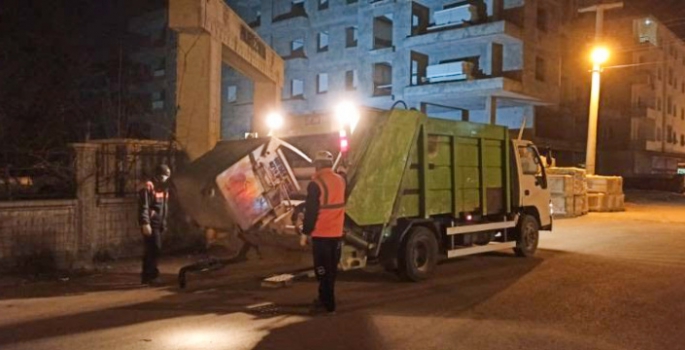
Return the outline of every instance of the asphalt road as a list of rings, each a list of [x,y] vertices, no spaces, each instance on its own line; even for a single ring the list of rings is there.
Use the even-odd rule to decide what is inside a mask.
[[[174,288],[137,288],[135,273],[117,273],[4,288],[0,293],[0,350],[70,349],[385,349],[685,349],[685,204],[644,202],[630,207],[626,213],[597,214],[575,219],[557,220],[554,233],[543,233],[537,257],[529,259],[518,258],[507,252],[468,257],[442,264],[433,279],[417,284],[398,282],[392,275],[372,271],[343,274],[338,285],[339,313],[331,317],[309,317],[306,312],[317,286],[311,281],[299,283],[289,288],[276,290],[261,289],[254,274],[266,268],[264,263],[223,271],[192,281],[190,290],[180,291]]]

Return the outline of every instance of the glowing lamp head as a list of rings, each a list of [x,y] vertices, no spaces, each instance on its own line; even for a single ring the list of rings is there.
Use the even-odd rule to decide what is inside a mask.
[[[349,126],[351,132],[353,132],[360,118],[359,110],[355,105],[350,102],[342,102],[336,107],[335,111],[335,115],[338,122],[342,128]]]
[[[602,64],[609,60],[610,54],[610,53],[608,49],[604,47],[598,47],[594,48],[591,54],[591,61],[595,64]]]
[[[273,112],[268,115],[267,116],[266,121],[267,127],[271,130],[275,130],[279,129],[283,126],[284,122],[284,119],[282,115],[278,113],[274,112]]]
[[[467,222],[468,221],[472,221],[473,220],[473,216],[470,214],[469,213],[466,217]]]

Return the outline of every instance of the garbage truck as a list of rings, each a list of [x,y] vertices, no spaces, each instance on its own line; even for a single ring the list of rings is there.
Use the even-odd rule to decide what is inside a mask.
[[[511,249],[519,256],[530,257],[536,252],[540,230],[552,230],[551,203],[546,174],[539,152],[533,142],[511,138],[507,127],[469,122],[431,118],[416,110],[395,109],[367,114],[337,131],[286,137],[271,137],[219,142],[214,149],[176,174],[174,182],[183,209],[198,226],[220,230],[237,230],[245,235],[267,232],[297,239],[299,230],[298,212],[306,195],[306,187],[315,171],[310,157],[320,150],[328,150],[336,156],[334,170],[344,168],[347,182],[345,232],[340,266],[343,270],[358,269],[377,263],[408,281],[418,281],[428,278],[441,260],[498,250]]]

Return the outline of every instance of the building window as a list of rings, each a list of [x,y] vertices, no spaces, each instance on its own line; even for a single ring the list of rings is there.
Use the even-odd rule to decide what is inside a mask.
[[[659,67],[657,71],[657,78],[660,82],[662,79],[662,69]]]
[[[159,59],[155,65],[153,73],[154,78],[155,77],[162,77],[165,75],[166,71],[166,58],[163,57]]]
[[[420,85],[429,82],[427,78],[428,56],[418,52],[412,51],[410,54],[410,62],[411,66],[410,70],[411,74],[410,83],[411,86]]]
[[[304,84],[303,80],[298,79],[295,79],[291,80],[291,98],[295,99],[298,98],[303,98],[304,96]]]
[[[164,108],[165,96],[165,90],[159,90],[161,91],[153,92],[151,95],[152,105],[152,109],[155,110],[163,109]]]
[[[317,92],[318,94],[322,94],[328,92],[328,75],[327,73],[317,74]]]
[[[349,70],[345,72],[345,84],[346,90],[350,91],[352,90],[356,90],[358,85],[358,79],[357,70]]]
[[[318,10],[324,10],[329,8],[329,0],[319,0]]]
[[[292,41],[291,42],[291,48],[290,57],[304,57],[306,56],[304,50],[304,40],[303,38],[299,38]]]
[[[662,110],[662,101],[660,97],[658,98],[657,99],[657,110],[660,111]]]
[[[661,128],[657,128],[656,131],[656,140],[658,141],[662,141],[662,133]]]
[[[376,17],[374,18],[373,33],[373,48],[376,49],[388,48],[393,46],[393,41],[392,37],[393,31],[393,19],[392,14],[387,14],[382,16]]]
[[[672,100],[671,96],[668,96],[667,99],[667,114],[671,114],[672,112]]]
[[[685,108],[681,108],[681,120],[685,120]]]
[[[673,130],[671,125],[667,126],[667,141],[668,143],[672,143],[673,141]]]
[[[671,68],[669,68],[668,73],[668,83],[669,85],[673,85],[673,77],[674,79],[673,73],[673,69]]]
[[[424,34],[427,30],[430,20],[430,9],[417,3],[412,2],[412,27],[411,34],[412,36],[417,35]]]
[[[537,12],[537,27],[539,31],[543,32],[547,32],[548,30],[548,13],[546,9],[542,7],[538,7]]]
[[[248,20],[248,25],[253,28],[258,27],[261,25],[261,11],[259,6],[250,8],[250,13],[249,11],[248,18],[252,20]]]
[[[353,26],[351,27],[347,27],[346,30],[346,47],[356,47],[358,43],[358,28],[357,26]]]
[[[329,35],[328,31],[323,31],[318,34],[317,39],[317,51],[320,52],[324,52],[328,51],[329,43]]]
[[[358,2],[358,0],[346,0],[346,2],[349,6],[349,4],[353,4]]]
[[[233,103],[237,101],[237,86],[233,85],[231,85],[227,87],[227,92],[226,99],[228,103]]]
[[[388,63],[383,62],[374,64],[373,69],[373,96],[387,96],[392,94],[392,66]]]
[[[539,57],[536,57],[535,75],[536,79],[536,80],[544,82],[546,77],[546,71],[545,60]]]

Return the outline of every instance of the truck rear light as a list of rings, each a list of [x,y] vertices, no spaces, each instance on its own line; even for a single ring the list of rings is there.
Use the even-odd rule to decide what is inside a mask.
[[[340,152],[345,153],[347,152],[349,148],[349,144],[347,139],[345,138],[341,138],[340,141]]]

